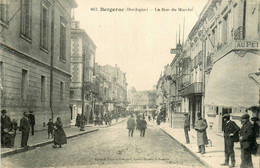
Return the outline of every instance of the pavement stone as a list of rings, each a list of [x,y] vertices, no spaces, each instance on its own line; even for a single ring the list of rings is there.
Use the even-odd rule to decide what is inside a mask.
[[[192,128],[190,132],[189,130],[190,143],[186,144],[185,136],[184,134],[184,130],[182,129],[175,129],[170,127],[168,123],[162,123],[159,127],[166,133],[181,144],[184,147],[195,157],[200,161],[207,167],[214,168],[224,168],[229,166],[220,166],[221,163],[224,163],[225,158],[224,153],[224,141],[223,134],[218,134],[214,133],[212,129],[207,129],[207,135],[210,140],[212,144],[212,145],[209,144],[206,148],[206,154],[195,153],[198,151],[197,141],[196,136],[197,138],[196,131]],[[241,159],[240,143],[235,143],[234,148],[236,160],[236,167],[240,167]],[[259,168],[260,166],[260,156],[256,156],[252,156],[254,166],[255,168]]]
[[[27,148],[22,148],[20,147],[21,143],[21,132],[17,131],[17,133],[15,139],[14,147],[12,148],[1,148],[1,156],[2,158],[8,156],[19,153],[24,152],[28,150],[34,149],[34,148],[42,146],[53,143],[53,139],[48,139],[48,135],[47,130],[43,130],[45,131],[36,131],[33,136],[30,133],[28,143],[29,147]],[[115,120],[112,120],[111,125],[105,125],[95,126],[92,124],[86,125],[85,127],[85,131],[80,131],[80,128],[76,127],[73,123],[72,125],[73,126],[64,128],[67,138],[68,139],[72,138],[99,130],[99,128],[104,128],[109,127],[116,124],[123,122],[126,119],[124,118],[120,118],[117,123]]]

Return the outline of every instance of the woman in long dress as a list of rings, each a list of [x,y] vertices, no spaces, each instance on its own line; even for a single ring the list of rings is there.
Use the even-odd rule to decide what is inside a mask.
[[[66,135],[62,127],[63,125],[62,121],[61,121],[60,117],[58,117],[56,122],[55,123],[56,128],[54,132],[54,143],[53,147],[56,148],[57,148],[57,146],[58,144],[61,149],[61,145],[68,143],[67,142],[67,140]]]

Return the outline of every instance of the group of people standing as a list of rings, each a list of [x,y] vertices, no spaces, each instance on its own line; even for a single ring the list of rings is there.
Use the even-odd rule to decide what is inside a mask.
[[[136,120],[135,121],[133,114],[131,114],[130,117],[127,122],[127,128],[129,131],[128,135],[129,137],[133,137],[134,130],[136,129],[140,130],[140,137],[144,137],[145,136],[145,132],[147,127],[147,123],[144,116],[142,118],[139,116],[138,115]]]
[[[4,147],[8,147],[10,148],[14,146],[16,131],[18,130],[22,132],[21,143],[21,147],[25,147],[29,146],[27,144],[29,136],[30,130],[33,137],[34,133],[35,118],[33,114],[33,111],[30,111],[30,115],[28,112],[24,112],[23,115],[22,119],[20,121],[20,126],[18,126],[18,124],[16,120],[14,118],[11,122],[11,118],[5,114],[7,114],[7,112],[6,110],[2,110],[1,113],[1,146]]]
[[[20,121],[20,125],[18,126],[17,120],[13,119],[12,122],[10,117],[6,115],[7,111],[2,109],[1,114],[1,146],[10,148],[14,146],[15,139],[16,133],[17,130],[21,131],[22,134],[21,139],[21,147],[28,147],[28,142],[30,131],[32,136],[34,135],[35,117],[33,113],[33,111],[27,112],[23,112],[23,116]],[[54,124],[51,119],[49,121],[47,125],[48,125],[48,138],[52,137],[53,138],[54,136],[54,143],[53,147],[57,147],[58,144],[60,148],[62,144],[66,144],[67,140],[66,135],[62,127],[63,125],[61,120],[59,116]]]
[[[231,159],[231,167],[235,167],[236,162],[235,158],[234,145],[235,142],[240,142],[241,150],[241,163],[240,168],[253,168],[252,158],[252,154],[256,154],[258,149],[258,145],[256,141],[257,137],[259,137],[259,125],[255,122],[259,120],[259,119],[255,117],[251,119],[254,123],[252,124],[249,119],[251,118],[248,114],[244,114],[241,118],[242,127],[240,128],[235,122],[230,120],[230,114],[223,115],[224,127],[223,126],[224,134],[224,141],[225,161],[220,166],[229,166],[229,159]],[[208,139],[206,130],[208,126],[206,119],[201,118],[201,113],[197,113],[198,118],[195,124],[194,128],[197,132],[197,137],[198,153],[205,154],[205,145],[207,145],[209,141]],[[185,113],[184,127],[184,131],[186,140],[186,143],[190,143],[188,131],[190,130],[190,123],[188,113]]]

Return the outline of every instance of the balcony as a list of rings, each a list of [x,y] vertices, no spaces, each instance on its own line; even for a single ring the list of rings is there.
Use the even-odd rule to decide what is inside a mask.
[[[193,95],[202,94],[202,82],[196,82],[194,83],[193,83],[183,89],[182,93],[182,97],[183,96]]]

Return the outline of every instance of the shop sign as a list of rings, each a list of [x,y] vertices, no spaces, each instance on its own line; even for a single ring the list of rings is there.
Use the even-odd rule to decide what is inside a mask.
[[[258,41],[235,41],[235,48],[238,49],[260,49],[260,42]]]
[[[171,49],[170,53],[173,54],[180,54],[182,50],[180,49]]]

